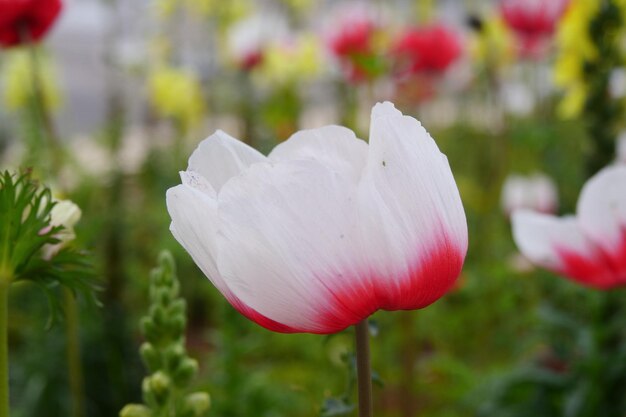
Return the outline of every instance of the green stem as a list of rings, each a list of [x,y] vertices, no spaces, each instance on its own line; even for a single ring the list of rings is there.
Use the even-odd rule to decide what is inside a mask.
[[[0,417],[9,417],[9,373],[8,350],[8,295],[10,283],[10,280],[8,276],[0,276]]]
[[[61,144],[56,131],[47,105],[42,83],[41,67],[36,44],[33,40],[29,28],[23,25],[20,36],[28,49],[30,59],[31,69],[31,83],[34,107],[35,107],[36,118],[47,141],[51,156],[52,172],[58,174],[62,165],[62,151]]]
[[[358,390],[359,412],[359,417],[373,417],[372,388],[372,383],[370,361],[369,334],[369,330],[367,318],[355,326],[356,342]]]
[[[66,327],[67,347],[66,352],[67,356],[69,379],[71,398],[71,417],[81,417],[84,415],[83,402],[83,375],[80,351],[79,332],[79,319],[77,302],[72,292],[67,287],[64,291],[66,315]]]

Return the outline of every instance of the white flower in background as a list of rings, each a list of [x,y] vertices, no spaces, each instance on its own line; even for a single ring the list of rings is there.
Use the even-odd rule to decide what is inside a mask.
[[[240,313],[268,329],[281,332],[334,333],[359,322],[378,310],[407,310],[427,307],[452,288],[461,270],[468,244],[466,219],[459,193],[447,160],[430,136],[417,120],[401,113],[390,102],[375,105],[372,111],[369,144],[359,139],[349,129],[334,125],[299,132],[275,148],[267,157],[220,130],[201,143],[191,156],[187,170],[181,173],[182,184],[167,190],[167,203],[173,235],[217,288]]]
[[[527,84],[520,82],[508,82],[503,85],[501,91],[501,97],[507,111],[512,114],[518,116],[527,116],[532,112],[535,106],[535,98],[532,91]]]
[[[514,239],[521,252],[531,261],[537,265],[563,275],[576,282],[599,289],[607,289],[626,285],[626,166],[620,164],[607,167],[590,179],[583,188],[577,204],[577,212],[575,216],[556,217],[527,210],[516,211],[512,217]]]
[[[622,98],[626,96],[626,70],[623,68],[619,68],[612,70],[609,79],[609,91],[612,98],[617,99]]]
[[[59,226],[63,226],[63,229],[53,236],[60,241],[56,244],[46,245],[43,248],[43,257],[46,259],[50,259],[55,255],[69,242],[75,239],[74,227],[81,217],[82,213],[80,209],[76,204],[69,200],[58,200],[52,209],[50,215],[50,226],[54,227]]]
[[[509,175],[504,182],[501,195],[501,205],[503,210],[508,216],[518,209],[528,209],[544,213],[554,213],[558,207],[558,191],[552,179],[545,175],[537,173],[531,176]]]
[[[618,163],[621,163],[626,164],[626,131],[622,131],[624,132],[621,132],[617,139],[616,148],[616,159]]]
[[[237,66],[243,69],[249,70],[261,63],[266,47],[274,41],[288,36],[289,32],[287,24],[284,18],[277,14],[266,14],[254,15],[246,19],[239,21],[230,28],[228,34],[228,49],[231,56]]]

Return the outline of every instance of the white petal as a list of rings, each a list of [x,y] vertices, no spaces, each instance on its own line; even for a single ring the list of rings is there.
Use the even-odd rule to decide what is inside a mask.
[[[389,309],[423,307],[443,295],[458,277],[467,248],[467,227],[464,211],[456,185],[446,158],[439,150],[431,137],[415,118],[402,115],[390,102],[375,105],[372,114],[370,137],[370,151],[358,193],[360,226],[363,242],[367,242],[363,249],[369,263],[372,276],[388,283],[383,287],[388,294],[389,304],[381,308]],[[403,294],[409,288],[416,294]],[[397,305],[400,298],[402,306]]]
[[[590,237],[609,254],[615,254],[625,242],[626,232],[626,166],[618,165],[603,169],[588,181],[583,188],[578,202],[577,213],[580,224],[586,234]]]
[[[358,181],[366,159],[368,148],[367,143],[357,138],[353,131],[344,127],[332,125],[319,128],[300,131],[291,136],[288,140],[277,146],[269,155],[269,160],[278,161],[305,159],[314,159],[335,170],[350,172],[351,177]]]
[[[189,159],[188,171],[195,171],[204,177],[212,186],[217,193],[225,183],[231,178],[239,174],[249,166],[254,163],[266,160],[265,156],[251,147],[220,130],[218,131],[200,143]]]
[[[169,189],[166,195],[167,208],[172,220],[170,229],[175,238],[190,254],[198,266],[223,295],[230,292],[227,285],[223,280],[215,262],[216,250],[217,220],[217,201],[197,190],[183,184]]]
[[[556,271],[561,271],[564,266],[558,249],[565,249],[587,255],[595,253],[596,249],[593,244],[582,232],[575,217],[571,216],[559,218],[554,216],[523,210],[516,210],[512,216],[513,237],[518,248],[529,260],[538,265]]]
[[[274,321],[260,314],[241,301],[231,290],[218,269],[216,263],[217,201],[209,197],[201,190],[183,184],[169,189],[166,196],[168,210],[172,219],[170,230],[176,239],[192,257],[194,261],[206,276],[231,304],[238,311],[251,320],[273,331],[282,332],[294,332],[295,330]]]
[[[521,252],[534,263],[566,276],[585,285],[606,289],[623,283],[626,279],[624,275],[625,267],[621,271],[591,239],[587,237],[580,224],[579,220],[571,216],[559,218],[549,215],[520,210],[514,213],[512,218],[514,239]]]
[[[341,290],[359,285],[360,279],[358,268],[363,262],[355,239],[354,198],[354,185],[350,179],[314,160],[302,160],[254,165],[242,175],[229,182],[218,196],[220,225],[218,266],[233,292],[245,303],[267,317],[301,331],[319,333],[335,332],[353,324],[374,311],[360,312],[361,306],[343,305]]]

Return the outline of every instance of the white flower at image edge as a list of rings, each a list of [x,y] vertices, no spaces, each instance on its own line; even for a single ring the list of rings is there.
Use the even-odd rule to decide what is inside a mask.
[[[446,293],[453,285],[461,270],[468,244],[466,219],[458,190],[446,158],[420,123],[412,117],[402,115],[390,102],[373,107],[369,145],[345,127],[331,126],[298,132],[277,147],[267,157],[220,130],[202,142],[190,157],[187,171],[181,172],[182,184],[167,190],[167,201],[172,233],[210,280],[235,308],[248,318],[273,331],[286,332],[334,333],[359,322],[378,310],[408,310],[426,307]]]
[[[533,263],[567,277],[577,282],[591,287],[605,290],[626,285],[626,165],[617,164],[605,168],[589,179],[583,188],[579,197],[576,214],[560,217],[527,210],[517,210],[512,216],[513,236],[520,251]]]
[[[69,200],[61,200],[56,202],[50,213],[50,226],[54,227],[59,226],[63,226],[62,230],[53,236],[60,241],[55,244],[44,245],[43,250],[43,255],[44,259],[50,259],[64,247],[67,243],[75,238],[74,227],[81,217],[82,213],[80,209],[76,204]]]

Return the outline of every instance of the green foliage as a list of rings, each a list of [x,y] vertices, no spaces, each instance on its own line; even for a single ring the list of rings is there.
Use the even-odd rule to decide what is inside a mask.
[[[49,259],[44,259],[42,252],[44,246],[58,243],[57,234],[63,230],[63,226],[51,226],[50,221],[51,211],[55,204],[51,196],[49,188],[42,186],[32,179],[29,172],[21,174],[12,174],[5,170],[0,176],[0,252],[0,278],[12,282],[24,281],[32,283],[44,290],[51,307],[51,323],[57,318],[62,310],[62,300],[58,290],[62,287],[68,288],[74,293],[96,304],[94,292],[96,288],[92,266],[90,258],[84,253],[68,247],[62,249]]]
[[[539,417],[591,417],[595,416],[622,417],[626,412],[626,333],[625,311],[619,299],[624,293],[619,291],[614,293],[596,292],[577,293],[582,297],[577,305],[577,311],[567,311],[567,306],[571,309],[572,298],[564,305],[544,304],[539,311],[544,339],[547,343],[530,360],[511,372],[495,380],[490,387],[491,393],[480,407],[479,417],[499,416],[522,417],[528,415],[528,410],[533,410],[533,415]]]
[[[187,355],[185,344],[186,312],[186,303],[179,295],[179,284],[172,255],[165,250],[159,257],[159,267],[153,270],[151,274],[149,294],[151,303],[148,314],[141,320],[141,331],[146,340],[140,348],[141,356],[150,373],[143,381],[142,386],[144,405],[130,404],[122,409],[119,417],[200,417],[205,415],[210,406],[209,394],[202,392],[185,393],[198,370],[198,363]]]
[[[62,227],[49,227],[50,215],[54,203],[49,189],[40,186],[31,179],[29,172],[17,175],[4,171],[0,177],[0,212],[3,216],[0,220],[0,271],[4,277],[9,276],[11,280],[29,270],[29,262],[37,252],[46,244],[53,244],[59,242],[54,236]]]

